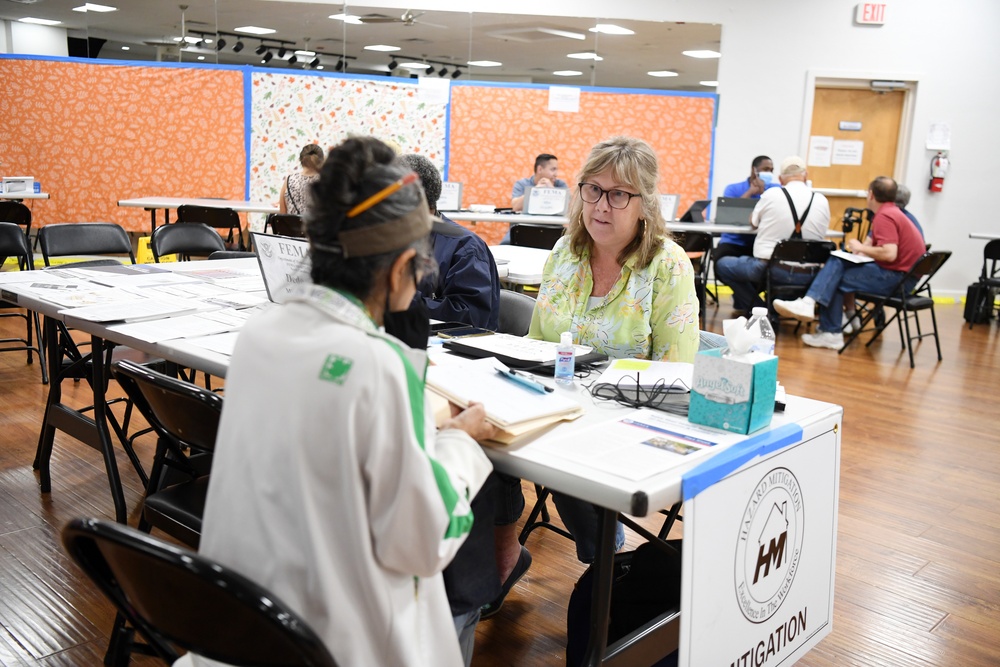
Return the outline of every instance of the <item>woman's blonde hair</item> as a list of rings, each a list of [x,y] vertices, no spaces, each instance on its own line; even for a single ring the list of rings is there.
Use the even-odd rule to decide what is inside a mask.
[[[640,195],[641,208],[638,231],[635,237],[620,253],[617,260],[622,265],[635,254],[639,268],[648,267],[660,247],[660,239],[668,236],[660,208],[658,189],[658,164],[656,155],[651,146],[643,140],[629,137],[617,136],[604,141],[593,147],[578,177],[578,182],[588,182],[593,176],[609,170],[616,183],[635,189]],[[593,251],[593,241],[583,221],[583,202],[577,189],[570,208],[568,231],[572,251],[581,256],[585,250]]]
[[[323,150],[318,144],[310,144],[303,147],[300,152],[300,164],[317,172],[321,170],[324,160]]]

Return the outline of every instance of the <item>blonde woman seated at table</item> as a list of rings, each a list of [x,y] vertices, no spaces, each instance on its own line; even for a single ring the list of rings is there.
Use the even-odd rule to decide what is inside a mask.
[[[308,144],[301,149],[299,157],[301,172],[288,175],[283,182],[279,197],[279,213],[305,216],[310,206],[310,189],[312,185],[319,177],[324,160],[323,149],[317,144]]]
[[[594,146],[581,172],[566,234],[557,242],[546,263],[528,337],[558,342],[561,332],[570,331],[576,344],[589,346],[611,357],[693,362],[699,343],[699,306],[694,285],[694,272],[686,253],[668,237],[659,207],[657,157],[644,140],[617,136]],[[519,480],[502,476],[498,494],[495,535],[498,567],[502,575],[510,571],[502,587],[505,594],[530,560],[518,544],[514,524],[524,507]],[[585,564],[594,561],[599,515],[593,505],[561,494],[553,494],[561,519],[575,538],[578,557]],[[619,524],[615,548],[624,544],[624,532]]]

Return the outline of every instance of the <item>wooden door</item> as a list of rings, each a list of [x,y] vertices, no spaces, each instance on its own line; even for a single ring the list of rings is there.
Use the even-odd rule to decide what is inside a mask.
[[[861,165],[833,164],[827,167],[808,166],[808,174],[814,188],[866,190],[871,180],[880,175],[894,176],[900,127],[905,91],[876,92],[869,89],[835,88],[816,86],[810,136],[833,137],[834,141],[863,141]],[[848,207],[865,207],[865,198],[834,196],[828,196],[831,212],[831,228],[840,229],[844,210]],[[861,129],[841,129],[841,127],[857,128]]]

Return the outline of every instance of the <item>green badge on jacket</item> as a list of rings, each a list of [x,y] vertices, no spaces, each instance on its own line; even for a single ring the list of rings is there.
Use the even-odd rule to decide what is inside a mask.
[[[334,354],[330,354],[326,359],[320,373],[320,379],[333,382],[341,386],[345,382],[353,364],[353,360]]]

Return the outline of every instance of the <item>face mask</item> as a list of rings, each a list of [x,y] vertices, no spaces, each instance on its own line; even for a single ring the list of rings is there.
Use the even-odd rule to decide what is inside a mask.
[[[765,186],[769,186],[776,180],[773,172],[762,171],[758,173],[758,177],[764,182]]]
[[[384,322],[385,331],[399,339],[410,347],[416,349],[426,349],[430,332],[430,318],[425,304],[422,298],[417,298],[411,304],[409,310],[398,312],[385,312],[384,317]]]

